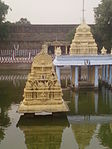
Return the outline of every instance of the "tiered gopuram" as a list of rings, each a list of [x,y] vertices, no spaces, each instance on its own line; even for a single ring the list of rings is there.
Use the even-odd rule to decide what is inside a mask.
[[[74,55],[78,54],[79,55],[85,55],[89,54],[93,55],[95,54],[97,55],[98,48],[97,47],[97,43],[96,45],[95,41],[91,32],[91,28],[84,22],[86,21],[82,22],[82,24],[77,27],[75,35],[73,41],[72,39],[72,43],[70,47],[70,55]]]
[[[62,90],[54,70],[54,66],[53,65],[51,56],[47,54],[45,50],[43,48],[42,51],[35,57],[32,65],[31,72],[28,76],[28,81],[27,79],[26,85],[24,89],[24,96],[23,94],[24,99],[21,103],[18,111],[21,113],[38,113],[45,112],[49,113],[58,112],[64,112],[68,111],[68,108],[62,98]]]

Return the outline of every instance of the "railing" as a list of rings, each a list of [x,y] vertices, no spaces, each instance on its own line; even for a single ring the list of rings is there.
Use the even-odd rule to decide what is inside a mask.
[[[0,50],[0,63],[8,64],[13,63],[32,63],[34,57],[38,52],[39,54],[39,50],[35,49],[36,50],[26,50],[28,49],[23,50],[19,49],[20,50],[16,49],[12,49],[14,50]]]
[[[3,80],[7,81],[20,80],[27,80],[27,75],[18,75],[14,74],[16,75],[12,74],[8,75],[2,75],[1,73],[0,77],[0,81],[5,81]]]
[[[32,53],[30,49],[29,51],[25,50],[24,49],[22,56],[20,50],[19,51],[19,52],[12,50],[7,51],[9,50],[4,50],[4,54],[0,49],[0,64],[3,64],[1,63],[6,64],[12,64],[10,63],[15,64],[24,63],[28,64],[26,63],[32,63],[33,61],[34,56],[39,53],[39,50],[33,50],[35,51],[31,50],[33,51]],[[51,56],[53,61],[55,57],[53,53]],[[9,53],[8,54],[9,51],[11,52]]]
[[[11,64],[16,63],[14,64],[19,63],[32,63],[33,59],[33,57],[28,58],[30,57],[0,57],[0,61],[1,65],[2,63],[6,64],[10,64],[13,63]]]
[[[19,49],[14,47],[14,49],[5,50],[1,50],[0,48],[0,56],[3,57],[13,57],[11,56],[20,57],[28,57],[29,55],[29,54],[33,57],[38,53],[39,53],[40,50],[38,49]]]

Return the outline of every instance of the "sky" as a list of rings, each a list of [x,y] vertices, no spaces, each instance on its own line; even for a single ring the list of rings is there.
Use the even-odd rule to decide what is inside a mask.
[[[1,0],[3,1],[7,4],[9,5],[12,10],[13,11],[9,11],[7,17],[6,15],[6,20],[13,22],[15,22],[19,20],[21,18],[26,18],[33,24],[74,24],[81,23],[82,19],[82,8],[83,0]],[[93,11],[94,7],[97,7],[101,0],[85,0],[85,19],[88,24],[95,23],[94,18],[94,13]]]

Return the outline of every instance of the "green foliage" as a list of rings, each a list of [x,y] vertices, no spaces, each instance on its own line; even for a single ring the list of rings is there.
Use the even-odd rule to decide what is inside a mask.
[[[100,128],[99,132],[98,137],[100,140],[103,146],[108,147],[110,148],[108,149],[112,149],[112,132],[110,128],[110,125],[108,124],[103,124]]]
[[[9,6],[5,4],[5,3],[0,0],[0,25],[4,20],[5,22],[5,17],[8,12]]]
[[[15,23],[18,25],[30,25],[31,24],[30,21],[27,20],[27,18],[21,18],[20,20]]]
[[[94,30],[94,34],[99,46],[100,47],[104,46],[108,49],[108,53],[112,47],[112,0],[102,0],[98,7],[94,9],[95,15],[95,20],[96,24]]]
[[[9,22],[4,22],[6,23],[2,23],[0,26],[0,40],[6,40],[4,39],[8,38],[9,32],[9,24],[12,24]]]
[[[0,39],[2,40],[8,37],[8,26],[9,22],[5,22],[5,17],[8,12],[9,8],[9,6],[5,4],[5,3],[0,0]]]
[[[72,42],[73,37],[74,39],[74,33],[75,35],[76,28],[73,29],[69,32],[68,33],[66,39],[68,41]]]

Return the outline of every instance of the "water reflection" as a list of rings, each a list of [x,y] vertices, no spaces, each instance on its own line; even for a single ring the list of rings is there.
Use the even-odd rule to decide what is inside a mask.
[[[4,130],[3,128],[0,128],[0,142],[4,139],[5,135]]]
[[[96,128],[96,124],[91,124],[85,123],[83,124],[72,124],[72,129],[74,133],[74,135],[78,144],[79,148],[80,149],[84,149],[88,146],[90,145],[90,141],[91,141],[93,135]]]
[[[49,117],[43,119],[41,118],[32,119],[28,119],[22,116],[18,122],[19,114],[15,112],[17,111],[17,106],[23,98],[22,96],[26,80],[18,78],[17,76],[13,79],[4,80],[0,80],[0,148],[5,149],[9,147],[13,149],[26,148],[30,149],[39,148],[44,149],[48,148],[59,149],[102,149],[106,148],[111,149],[112,147],[112,91],[103,86],[96,92],[92,91],[85,91],[73,92],[69,90],[63,90],[64,97],[63,95],[64,100],[66,100],[70,110],[66,117],[57,118],[55,117],[53,118]],[[8,141],[11,137],[16,139],[13,142],[14,148],[10,144],[6,145],[6,141],[10,142],[12,141]],[[16,145],[18,141],[21,145],[21,147]],[[16,126],[17,122],[19,129]],[[23,72],[19,73],[21,76]],[[25,137],[25,142],[23,141]]]
[[[56,118],[50,116],[46,117],[36,117],[30,118],[30,119],[22,115],[17,125],[23,132],[25,136],[25,142],[27,146],[27,149],[32,149],[36,148],[41,149],[60,149],[61,144],[62,140],[62,137],[63,131],[69,124],[66,117],[60,117]]]
[[[101,126],[98,133],[98,137],[100,140],[103,146],[108,147],[110,149],[112,148],[112,124],[105,124],[101,125]]]
[[[23,90],[24,86],[24,82],[19,83],[22,85],[18,86],[14,86],[13,82],[11,81],[0,81],[0,142],[4,139],[5,135],[5,129],[11,125],[11,123],[10,118],[8,114],[8,110],[9,110],[12,104],[16,104],[19,103],[22,97]]]
[[[86,91],[72,92],[68,93],[72,95],[69,95],[70,99],[69,97],[70,103],[69,101],[68,105],[70,109],[69,115],[86,115],[90,116],[91,115],[112,114],[112,91],[108,89],[103,86],[100,91],[100,88],[99,91],[95,92],[97,91]],[[66,100],[66,96],[64,95],[64,99]],[[66,91],[63,91],[63,93],[65,94]]]

